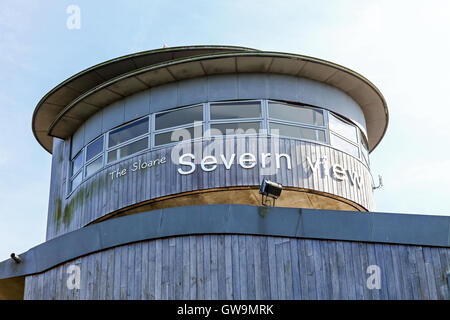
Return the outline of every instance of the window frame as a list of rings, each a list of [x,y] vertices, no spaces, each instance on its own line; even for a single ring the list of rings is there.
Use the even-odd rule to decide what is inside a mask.
[[[347,120],[341,116],[333,112],[329,111],[329,113],[336,118],[341,121],[350,126],[354,128],[356,132],[356,142],[346,137],[330,128],[329,127],[329,131],[334,133],[334,134],[347,141],[357,146],[358,145],[360,144],[359,129],[356,125],[351,122]],[[330,123],[328,118],[328,128]]]
[[[363,144],[363,138],[367,145],[367,139],[359,127],[342,116],[325,108],[299,103],[288,102],[274,99],[245,99],[241,100],[212,101],[177,107],[149,114],[132,120],[110,129],[93,139],[81,148],[74,157],[70,158],[67,173],[67,189],[66,198],[70,196],[83,182],[102,170],[117,163],[149,151],[170,147],[181,141],[175,141],[167,144],[155,145],[155,135],[171,132],[180,129],[194,128],[198,125],[202,127],[201,136],[186,141],[208,140],[219,135],[210,135],[211,125],[219,124],[245,123],[252,122],[259,123],[260,127],[259,131],[255,133],[239,133],[231,135],[236,137],[247,136],[271,136],[271,123],[316,130],[316,140],[280,135],[278,137],[310,142],[334,148],[355,158],[368,168],[370,168],[370,159],[366,159],[363,149],[367,151],[367,158],[369,158],[369,151]],[[315,110],[322,113],[324,125],[313,125],[287,120],[271,118],[269,114],[269,103],[275,103]],[[248,102],[259,102],[261,117],[211,120],[211,105],[218,104],[238,104]],[[196,122],[156,130],[156,115],[183,109],[195,108],[202,106],[203,120]],[[139,121],[146,118],[148,122],[148,129],[145,133],[111,147],[108,147],[111,132]],[[138,141],[147,137],[147,148],[109,162],[108,161],[108,153]],[[330,129],[330,113],[339,120],[357,129],[357,143]],[[358,148],[359,158],[338,147],[331,144],[331,133]],[[87,161],[87,148],[103,137],[102,151]],[[87,176],[87,167],[102,157],[101,168]],[[81,167],[72,174],[73,160],[82,152]],[[74,181],[81,173],[81,181],[76,187],[72,187]],[[318,140],[318,131],[323,131],[325,142]],[[73,137],[70,137],[70,152],[73,146]],[[227,136],[225,132],[221,137]]]
[[[85,153],[86,153],[84,148],[85,147],[81,148],[69,162],[68,175],[68,179],[67,188],[70,195],[83,181],[84,166],[85,158]],[[80,154],[81,156],[81,165],[80,167],[77,171],[73,172],[72,171],[74,161]],[[73,187],[73,181],[81,174],[82,181],[77,186]],[[73,147],[72,141],[73,143],[73,139],[71,139],[71,151]]]
[[[360,143],[361,159],[362,157],[363,163],[364,161],[369,169],[370,167],[370,153],[367,140],[361,129],[358,128]],[[365,154],[367,153],[367,159],[365,155]],[[366,153],[363,151],[364,149],[366,152]],[[366,147],[367,144],[367,149]]]
[[[151,119],[149,119],[150,115],[147,115],[130,121],[114,128],[109,130],[105,133],[106,137],[106,145],[103,152],[105,154],[104,163],[107,165],[112,165],[120,161],[122,161],[135,155],[146,150],[151,149],[150,145],[150,141],[147,142],[147,148],[138,151],[132,154],[122,157],[108,163],[108,153],[115,150],[142,139],[146,137],[149,138],[151,129]],[[123,127],[139,121],[148,117],[148,124],[149,128],[146,133],[140,135],[120,143],[113,146],[114,147],[109,147],[109,137],[111,132]]]
[[[330,128],[328,129],[330,137],[330,141],[329,146],[334,147],[339,150],[348,154],[355,158],[360,160],[364,165],[366,163],[365,162],[363,158],[361,147],[361,142],[360,129],[354,124],[348,120],[341,116],[333,112],[329,111],[327,112],[330,113],[339,120],[355,128],[356,132],[356,137],[357,141],[356,143],[335,131]],[[359,156],[357,157],[356,157],[350,153],[347,152],[338,147],[331,144],[331,134],[333,134],[340,138],[346,142],[351,144],[357,148]],[[328,118],[328,128],[330,123]]]
[[[246,99],[244,100],[236,100],[220,101],[216,101],[208,102],[207,105],[208,120],[206,133],[205,138],[212,138],[232,136],[240,137],[243,136],[257,136],[261,134],[261,130],[267,129],[265,122],[265,110],[264,99]],[[261,117],[230,119],[223,119],[211,120],[211,105],[218,104],[234,104],[245,103],[248,102],[259,102]],[[259,130],[255,133],[240,133],[229,135],[224,134],[220,135],[211,135],[211,125],[219,124],[242,123],[247,123],[249,122],[259,122],[260,126]]]
[[[279,137],[288,138],[299,140],[308,141],[325,145],[330,145],[329,141],[328,124],[328,117],[327,110],[303,104],[299,104],[289,103],[282,101],[267,99],[267,112],[268,132],[271,136],[271,128],[270,123],[275,123],[297,127],[299,127],[323,131],[324,135],[325,141],[323,142],[319,140],[318,135],[316,130],[316,140],[311,140],[311,139],[278,135]],[[295,106],[316,111],[322,112],[324,125],[323,126],[317,125],[312,125],[298,122],[294,121],[285,120],[281,119],[271,118],[269,112],[269,105],[271,101],[278,104],[282,104],[290,106]]]
[[[151,114],[151,126],[150,131],[151,139],[149,147],[151,151],[152,150],[171,146],[180,142],[181,141],[175,141],[170,143],[158,145],[155,144],[155,135],[170,132],[180,129],[194,128],[202,125],[202,133],[201,137],[194,138],[187,141],[194,141],[202,139],[205,137],[205,103],[200,103],[198,104],[184,106],[158,112]],[[192,123],[185,124],[156,130],[156,116],[159,114],[166,113],[170,111],[173,111],[197,107],[202,106],[203,120]]]

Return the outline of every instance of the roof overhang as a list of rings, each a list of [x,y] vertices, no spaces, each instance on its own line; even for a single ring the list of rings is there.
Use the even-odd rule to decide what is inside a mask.
[[[169,48],[145,52],[112,60],[86,70],[70,78],[48,93],[38,104],[33,116],[33,131],[40,144],[48,151],[52,152],[52,137],[65,139],[71,136],[89,117],[110,104],[140,91],[168,83],[192,78],[219,74],[242,73],[274,73],[307,78],[325,83],[344,91],[360,105],[365,117],[370,151],[378,145],[386,132],[389,116],[386,102],[379,90],[368,80],[359,74],[345,67],[323,60],[306,56],[275,52],[265,52],[246,48],[209,46],[198,47]]]

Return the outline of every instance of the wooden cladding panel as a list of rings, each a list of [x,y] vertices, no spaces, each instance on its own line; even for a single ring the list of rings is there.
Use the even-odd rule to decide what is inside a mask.
[[[70,149],[70,142],[58,140],[54,147],[47,233],[47,240],[82,227],[102,217],[127,207],[159,198],[180,193],[221,187],[242,186],[259,186],[264,177],[278,182],[287,187],[295,187],[327,193],[347,199],[371,211],[375,210],[371,176],[368,169],[359,161],[347,154],[327,146],[285,138],[279,139],[279,145],[274,144],[270,139],[259,137],[242,137],[234,139],[232,145],[224,141],[221,147],[226,158],[230,159],[232,153],[236,154],[233,164],[229,170],[220,163],[214,171],[204,172],[197,163],[195,172],[188,175],[181,175],[177,171],[181,166],[172,162],[171,157],[172,148],[164,148],[144,153],[106,167],[83,182],[71,195],[67,197],[67,177]],[[331,175],[331,168],[324,170],[320,167],[312,173],[306,157],[314,163],[326,156],[328,165],[338,164],[351,173],[361,177],[363,184],[360,188],[356,183],[352,183],[348,173],[345,181],[340,181]],[[285,158],[280,158],[281,168],[268,173],[261,168],[261,154],[264,152],[287,154],[291,157],[292,168],[288,170]],[[210,141],[199,141],[190,144],[192,152],[199,159],[212,153],[207,152]],[[246,169],[238,164],[240,155],[245,152],[250,152],[256,156],[258,163],[254,168]],[[133,172],[129,171],[134,163],[160,159],[165,156],[166,163]],[[111,179],[110,172],[128,168],[128,173],[118,178]],[[215,157],[220,158],[221,151],[216,150]],[[275,165],[275,158],[272,154],[271,162]]]
[[[140,242],[102,251],[71,261],[40,274],[26,276],[25,299],[317,299],[449,299],[449,289],[445,275],[450,266],[450,249],[446,248],[355,242],[244,235],[214,235],[174,237]],[[73,264],[80,267],[80,289],[69,290],[66,285],[68,277],[67,268]],[[380,289],[369,289],[366,284],[370,273],[366,273],[369,265],[379,265],[381,278]]]

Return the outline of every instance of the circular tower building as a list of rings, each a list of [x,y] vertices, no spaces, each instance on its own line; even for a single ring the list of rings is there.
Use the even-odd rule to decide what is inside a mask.
[[[24,256],[34,261],[33,271],[25,276],[24,299],[290,299],[319,297],[319,280],[315,279],[315,290],[311,287],[309,274],[315,262],[309,259],[319,249],[324,260],[333,249],[303,239],[308,225],[306,217],[322,217],[322,210],[342,210],[342,216],[364,216],[375,209],[369,154],[381,141],[388,125],[388,110],[383,96],[371,82],[356,72],[331,62],[300,55],[227,46],[193,46],[166,48],[133,54],[107,61],[83,71],[64,81],[44,96],[35,109],[32,122],[34,135],[43,148],[53,155],[46,243],[39,257]],[[274,204],[263,203],[259,189],[264,179],[282,184],[282,193]]]

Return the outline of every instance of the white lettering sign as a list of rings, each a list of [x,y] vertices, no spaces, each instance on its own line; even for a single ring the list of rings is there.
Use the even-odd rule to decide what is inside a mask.
[[[120,168],[116,170],[114,170],[108,173],[109,177],[110,175],[111,180],[124,176],[130,172],[134,172],[147,169],[153,167],[157,165],[164,164],[167,162],[167,159],[164,155],[163,157],[148,161],[144,161],[140,160],[132,163],[131,167],[127,168]]]
[[[258,156],[250,152],[246,152],[241,154],[231,153],[228,157],[223,154],[215,155],[205,155],[197,159],[195,155],[191,153],[184,153],[173,163],[179,166],[176,171],[182,175],[188,175],[194,173],[198,167],[205,172],[212,172],[216,170],[219,165],[223,165],[226,170],[231,170],[233,166],[237,165],[244,169],[250,169],[254,168],[259,164],[262,169],[266,168],[267,164],[271,158],[275,159],[275,170],[279,169],[283,166],[288,170],[292,170],[292,159],[291,155],[284,153],[262,153]],[[319,158],[313,159],[307,155],[306,161],[300,163],[298,168],[302,168],[306,174],[312,174],[318,178],[330,177],[339,182],[347,182],[358,188],[362,188],[363,184],[363,178],[358,172],[344,168],[340,163],[329,161],[326,156]],[[148,161],[140,160],[132,163],[130,167],[117,169],[110,172],[108,174],[112,180],[125,176],[130,172],[135,172],[148,169],[158,165],[167,163],[167,159],[164,155],[163,157]],[[302,167],[304,162],[307,166]]]

